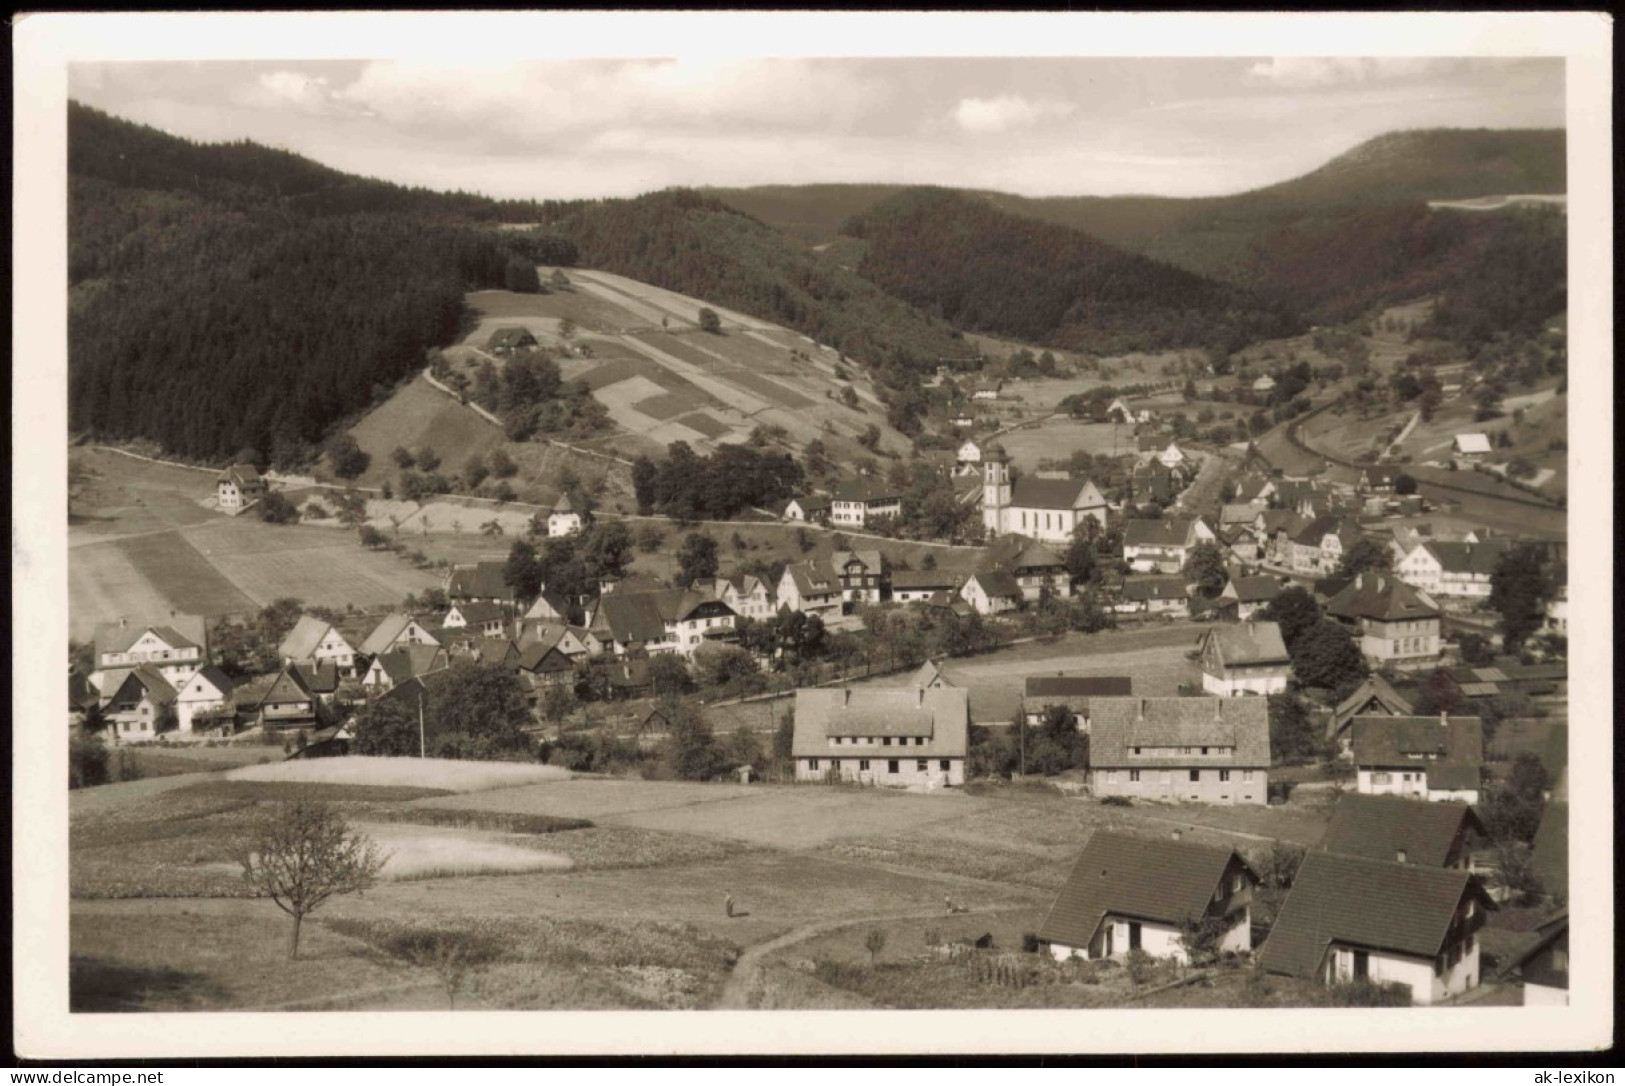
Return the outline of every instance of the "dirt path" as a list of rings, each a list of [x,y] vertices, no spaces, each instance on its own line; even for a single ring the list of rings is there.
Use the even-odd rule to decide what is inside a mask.
[[[941,910],[898,912],[822,921],[798,927],[782,935],[746,949],[740,956],[712,1009],[723,1010],[751,1010],[748,997],[752,983],[764,959],[771,954],[818,936],[850,927],[880,922],[927,919],[944,915]],[[1007,904],[974,907],[956,915],[1001,912],[1011,907]]]

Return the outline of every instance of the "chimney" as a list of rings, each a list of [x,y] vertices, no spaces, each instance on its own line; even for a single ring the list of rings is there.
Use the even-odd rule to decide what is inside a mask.
[[[1442,727],[1448,727],[1448,718],[1447,713],[1441,710],[1439,717],[1439,722]]]
[[[1408,863],[1408,854],[1406,849],[1401,848],[1396,851],[1396,862],[1400,864],[1404,864]]]
[[[917,689],[917,706],[923,706],[924,698],[926,692],[924,686]]]
[[[842,706],[846,706],[850,704],[850,697],[851,691],[850,687],[842,687],[843,699]]]

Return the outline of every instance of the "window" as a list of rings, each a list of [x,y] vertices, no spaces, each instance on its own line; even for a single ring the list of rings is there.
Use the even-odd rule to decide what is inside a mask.
[[[1229,770],[1225,769],[1221,769],[1219,772],[1219,779],[1221,783],[1228,782],[1231,778],[1231,774]]]
[[[1390,774],[1383,772],[1373,772],[1371,775],[1371,780],[1374,785],[1385,785],[1390,783]]]
[[[1138,769],[1129,770],[1129,783],[1136,783],[1140,782],[1141,777]]]
[[[870,761],[867,759],[859,759],[859,767],[860,771],[868,771],[870,768]]]
[[[1209,747],[1204,746],[1200,748],[1201,755],[1205,756],[1209,754]]]
[[[1196,769],[1191,769],[1189,772],[1189,781],[1195,783],[1200,781],[1200,770]]]
[[[917,772],[923,773],[928,771],[929,765],[928,760],[924,759],[918,759],[916,765]]]
[[[939,767],[942,772],[946,773],[950,771],[951,767],[950,759],[941,759],[939,762]]]
[[[1244,878],[1239,872],[1232,876],[1230,889],[1232,893],[1236,893],[1242,890],[1244,882]]]
[[[815,758],[808,760],[808,769],[812,771],[817,771],[819,768],[819,760]]]
[[[1141,755],[1142,751],[1141,747],[1137,746],[1133,748],[1133,754],[1137,756]]]
[[[884,746],[888,746],[892,745],[892,741],[891,737],[884,737],[882,741]]]
[[[899,771],[899,760],[888,760],[888,774],[897,774]]]

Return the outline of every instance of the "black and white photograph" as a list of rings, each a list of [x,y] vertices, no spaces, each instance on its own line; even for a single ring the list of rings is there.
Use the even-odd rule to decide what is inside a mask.
[[[1610,23],[1603,15],[370,14],[25,17],[19,25],[14,353],[16,912],[39,920],[15,967],[49,992],[14,1043],[40,1058],[667,1052],[1222,1052],[1575,1050],[1612,1044],[1612,391]]]

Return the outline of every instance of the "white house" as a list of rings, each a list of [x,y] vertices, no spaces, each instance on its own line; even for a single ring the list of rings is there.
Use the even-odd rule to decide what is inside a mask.
[[[998,401],[1003,385],[1002,381],[993,381],[980,383],[975,385],[971,394],[972,400],[985,401]]]
[[[1266,805],[1270,754],[1268,706],[1264,698],[1174,697],[1097,697],[1091,699],[1090,783],[1095,797],[1117,795],[1140,800]]]
[[[1188,964],[1190,955],[1182,937],[1186,921],[1220,920],[1223,931],[1215,948],[1221,953],[1251,951],[1250,903],[1259,878],[1233,848],[1195,844],[1174,838],[1140,837],[1098,829],[1091,834],[1038,931],[1038,939],[1058,961],[1074,957],[1096,960],[1126,957],[1132,950]]]
[[[594,606],[586,626],[602,643],[606,652],[621,656],[641,651],[650,654],[675,653],[689,658],[701,644],[732,637],[736,615],[723,601],[693,590],[669,589],[632,593],[622,589],[600,597]]]
[[[165,709],[174,706],[177,691],[152,665],[140,664],[132,668],[109,672],[103,692],[103,712],[115,742],[154,740],[169,725],[161,720]]]
[[[1069,543],[1075,530],[1088,518],[1093,518],[1102,529],[1106,526],[1107,502],[1091,480],[1023,478],[1011,483],[1007,456],[1001,445],[994,443],[983,450],[983,524],[990,537],[1016,533],[1047,542]]]
[[[1364,795],[1396,795],[1432,801],[1478,802],[1483,760],[1483,724],[1477,716],[1356,716],[1351,723],[1351,754],[1357,770],[1357,791]]]
[[[1426,539],[1413,547],[1398,564],[1396,572],[1402,581],[1435,597],[1488,599],[1492,586],[1491,582],[1497,564],[1511,548],[1506,542],[1448,542]]]
[[[1285,692],[1291,670],[1291,661],[1277,623],[1248,620],[1237,625],[1220,625],[1211,628],[1203,638],[1200,650],[1200,664],[1203,674],[1202,684],[1204,691],[1224,698],[1244,694],[1265,695]]]
[[[194,720],[201,714],[217,713],[233,705],[232,694],[235,684],[215,666],[209,665],[198,670],[179,687],[175,701],[179,733],[185,735],[193,734]]]
[[[1182,571],[1196,545],[1202,542],[1213,542],[1218,538],[1202,517],[1180,516],[1166,516],[1157,520],[1131,518],[1124,523],[1123,559],[1137,572],[1159,572],[1173,574]]]
[[[561,493],[551,510],[548,519],[548,537],[553,538],[566,537],[581,533],[584,526],[582,514],[575,507],[567,493]]]
[[[979,474],[982,469],[982,453],[979,445],[973,440],[967,439],[959,448],[956,454],[955,468],[954,472],[955,476],[971,476]]]
[[[1492,446],[1488,435],[1484,433],[1465,433],[1455,435],[1453,442],[1453,451],[1456,456],[1466,461],[1477,462],[1490,455],[1492,451]]]
[[[831,505],[829,499],[817,496],[797,496],[788,500],[781,514],[784,520],[804,523],[813,522],[819,523],[828,522]]]
[[[761,579],[752,574],[737,572],[727,576],[707,579],[694,583],[694,589],[724,602],[737,616],[760,621],[772,618],[776,610],[773,594]]]
[[[787,566],[778,585],[776,596],[779,607],[824,617],[839,616],[842,612],[844,590],[840,578],[826,560],[808,560]]]
[[[897,489],[883,485],[879,481],[849,480],[836,486],[831,503],[831,520],[833,524],[860,528],[880,517],[896,517],[901,515],[901,496]]]
[[[237,464],[228,468],[217,478],[217,502],[222,511],[235,516],[261,498],[267,490],[267,483],[252,465]]]
[[[361,680],[361,685],[370,693],[383,693],[402,683],[449,666],[449,656],[444,648],[438,645],[407,644],[373,658]]]
[[[397,612],[386,616],[361,645],[361,653],[370,657],[375,657],[407,645],[421,645],[438,646],[439,642],[428,628],[409,615]]]
[[[896,603],[923,603],[939,592],[955,593],[960,587],[959,575],[939,570],[926,571],[894,571],[890,574],[891,598]]]
[[[1413,1005],[1427,1005],[1468,992],[1480,981],[1480,948],[1477,934],[1493,904],[1474,876],[1464,870],[1359,858],[1328,852],[1310,852],[1303,860],[1258,959],[1265,972],[1331,985],[1362,981],[1400,984],[1409,987]]]
[[[344,675],[352,675],[357,667],[356,652],[342,632],[329,622],[312,615],[302,615],[279,646],[278,654],[283,663],[316,663],[330,660]]]
[[[1022,590],[1014,576],[1007,572],[997,570],[974,572],[960,588],[958,595],[969,604],[978,614],[987,615],[1003,613],[1018,608],[1023,600]]]
[[[468,629],[488,637],[500,637],[506,633],[507,616],[505,611],[500,605],[487,602],[459,602],[452,605],[442,620],[442,627],[458,629]]]
[[[107,682],[110,675],[121,683],[128,669],[142,665],[150,666],[172,686],[178,686],[207,662],[206,631],[204,620],[197,616],[172,615],[169,625],[131,626],[126,621],[98,626],[94,639],[95,669],[88,677],[89,685],[105,697],[112,692]]]
[[[1090,731],[1091,699],[1103,697],[1124,697],[1133,695],[1132,676],[1069,676],[1059,673],[1055,675],[1029,676],[1025,681],[1021,708],[1029,726],[1037,727],[1042,724],[1050,709],[1061,707],[1071,712],[1077,723],[1077,730],[1086,733]]]
[[[1252,390],[1256,393],[1263,394],[1267,394],[1274,391],[1276,383],[1272,376],[1265,374],[1257,378],[1252,385]]]
[[[894,687],[833,688],[797,689],[792,753],[797,781],[820,781],[834,779],[889,786],[951,786],[963,784],[970,709],[967,689],[940,685],[934,688]]]
[[[1186,454],[1179,448],[1177,441],[1172,440],[1155,458],[1165,467],[1172,469],[1179,467],[1185,464],[1187,460]]]

